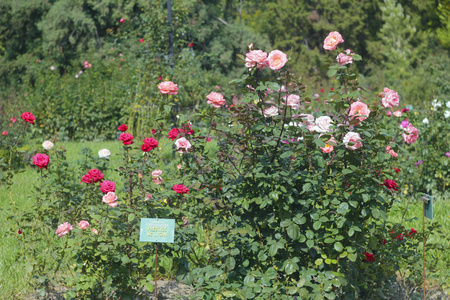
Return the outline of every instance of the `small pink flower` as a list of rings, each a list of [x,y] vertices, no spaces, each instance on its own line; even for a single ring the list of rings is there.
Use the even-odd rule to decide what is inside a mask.
[[[146,194],[145,199],[145,201],[150,201],[148,200],[152,199],[152,195],[150,194]]]
[[[144,39],[142,38],[140,39],[139,40],[140,43],[144,42]]]
[[[358,101],[351,104],[350,109],[349,116],[351,116],[351,119],[355,118],[355,117],[360,121],[366,120],[370,113],[370,111],[365,103]]]
[[[339,54],[336,59],[340,66],[347,65],[345,64],[350,64],[353,62],[352,55],[354,54],[352,54],[350,49],[348,49],[347,48],[346,53],[339,53]]]
[[[111,207],[115,207],[117,206],[117,202],[116,202],[118,198],[117,195],[116,196],[114,192],[109,192],[105,195],[104,195],[102,199],[104,203],[108,204]]]
[[[87,229],[89,226],[90,225],[88,221],[82,220],[78,223],[79,228],[85,230],[83,229]]]
[[[267,53],[262,51],[263,50],[253,50],[246,54],[245,65],[248,68],[252,68],[256,66],[258,69],[263,70],[267,65]]]
[[[177,84],[175,84],[171,81],[163,81],[165,82],[161,82],[158,86],[158,90],[159,89],[161,94],[163,94],[176,95],[178,91],[179,88],[178,88]]]
[[[93,227],[92,231],[94,234],[98,234],[98,230],[94,228]]]
[[[116,187],[114,182],[105,180],[106,181],[104,181],[100,183],[100,188],[101,192],[105,193],[105,194],[109,192],[115,192],[115,189]]]
[[[16,118],[12,117],[11,116],[10,120],[13,124],[14,123],[17,121]]]
[[[414,127],[411,123],[409,123],[407,128],[403,131],[402,135],[405,142],[409,144],[415,143],[419,135],[419,133],[418,129]]]
[[[2,131],[2,135],[4,136],[8,135],[8,131]]]
[[[386,115],[389,117],[391,117],[392,114],[391,111],[386,111]]]
[[[402,115],[402,114],[401,110],[398,110],[394,112],[393,115],[397,117],[401,117]]]
[[[275,106],[272,106],[268,107],[264,109],[263,108],[263,113],[265,117],[273,117],[278,115],[278,111],[279,111],[277,107]]]
[[[155,170],[152,172],[152,176],[155,178],[159,177],[160,175],[161,177],[162,171],[163,170]]]
[[[56,232],[54,233],[56,234],[60,237],[62,237],[70,232],[73,228],[71,224],[67,222],[64,223],[59,225]]]
[[[188,194],[189,190],[186,186],[181,184],[178,184],[173,186],[172,190],[179,194]]]
[[[123,23],[125,20],[126,19],[122,18],[118,21],[121,23]]]
[[[332,50],[336,49],[336,48],[339,43],[343,43],[344,41],[340,33],[336,31],[332,31],[334,32],[330,32],[328,36],[325,38],[323,48],[326,50]]]
[[[273,70],[278,70],[284,67],[284,66],[288,60],[286,54],[281,51],[277,50],[273,50],[269,55],[267,59],[269,68]]]
[[[397,153],[393,150],[391,146],[387,146],[385,149],[386,153],[389,153],[392,157],[396,158],[398,157],[398,153]]]
[[[215,92],[211,92],[210,94],[206,96],[207,100],[207,104],[213,104],[211,105],[215,108],[220,108],[223,104],[224,106],[226,102],[222,94],[220,93]]]
[[[189,152],[187,151],[192,147],[191,143],[185,138],[183,137],[179,139],[175,142],[176,148],[177,146],[177,151],[181,153],[185,152]]]
[[[334,149],[333,143],[334,144],[336,144],[336,140],[335,142],[334,137],[332,137],[325,143],[325,147],[320,147],[323,153],[329,153],[333,151]]]
[[[300,96],[291,94],[293,95],[287,95],[283,97],[286,101],[286,105],[291,108],[296,110],[300,108],[300,100],[301,102]]]
[[[164,180],[160,177],[156,178],[152,178],[154,179],[152,180],[155,184],[160,185],[163,181]]]
[[[344,136],[343,141],[346,147],[351,150],[355,150],[363,146],[362,142],[360,141],[362,140],[359,134],[360,133],[351,132],[349,132]],[[352,145],[349,144],[352,143]]]
[[[382,99],[381,102],[383,107],[390,108],[394,107],[399,105],[399,96],[397,92],[386,87],[385,87],[381,93],[378,95],[383,98]]]

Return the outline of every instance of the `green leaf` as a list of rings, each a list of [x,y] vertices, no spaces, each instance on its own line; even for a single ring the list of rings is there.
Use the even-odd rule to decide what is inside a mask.
[[[230,291],[226,291],[222,292],[222,295],[228,298],[235,297],[236,295],[234,292]]]
[[[313,223],[313,227],[315,230],[319,230],[321,226],[321,222],[320,221],[316,221]]]
[[[337,69],[335,68],[329,67],[331,68],[327,71],[327,75],[330,77],[334,76],[337,72]]]
[[[287,151],[283,153],[280,155],[280,158],[288,158],[292,157],[293,153],[292,151]]]
[[[291,222],[289,226],[288,225],[287,233],[289,237],[293,240],[297,240],[300,234],[300,230],[299,226]]]
[[[308,247],[308,248],[312,248],[314,245],[314,241],[312,240],[308,240],[306,243]]]
[[[342,202],[339,206],[337,210],[337,213],[342,214],[346,214],[349,208],[349,206],[346,202]]]
[[[348,254],[348,257],[350,261],[355,262],[357,258],[357,255],[352,253],[353,254]]]
[[[334,249],[339,252],[342,252],[343,250],[343,246],[340,242],[336,242],[334,245]]]
[[[319,147],[325,147],[325,143],[320,139],[315,139],[313,140],[315,144]]]
[[[315,264],[316,265],[318,266],[322,264],[323,263],[323,259],[319,258],[320,259],[316,259]]]
[[[150,282],[146,282],[144,285],[145,289],[149,292],[153,292],[154,289],[154,285]]]
[[[132,222],[130,221],[134,220],[135,216],[135,214],[129,214],[128,217],[128,222]]]
[[[230,256],[226,259],[225,264],[228,269],[229,270],[233,270],[235,267],[236,262],[234,258],[235,257]]]
[[[285,270],[286,274],[290,275],[292,274],[299,269],[298,264],[290,260],[286,263]]]
[[[347,174],[353,173],[353,171],[349,169],[343,169],[342,172],[342,174],[346,175]]]
[[[171,109],[171,106],[167,105],[164,105],[164,110],[166,113],[170,113]]]

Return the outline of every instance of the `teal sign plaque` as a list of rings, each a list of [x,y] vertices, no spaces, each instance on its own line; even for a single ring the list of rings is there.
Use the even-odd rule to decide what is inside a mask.
[[[144,242],[170,243],[174,243],[175,221],[174,219],[165,219],[145,218],[141,218],[140,231],[140,237],[139,241]]]
[[[433,220],[433,198],[431,195],[423,194],[423,201],[425,201],[425,216],[431,220]]]

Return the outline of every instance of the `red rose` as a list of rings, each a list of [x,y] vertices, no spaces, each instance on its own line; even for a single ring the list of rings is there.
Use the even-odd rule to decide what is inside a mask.
[[[148,152],[152,150],[157,147],[158,147],[158,141],[156,139],[152,138],[145,138],[143,141],[144,144],[141,146],[141,150],[145,152]]]
[[[369,252],[364,252],[366,259],[362,261],[371,262],[375,261],[374,254],[368,253]]]
[[[321,89],[320,92],[324,92],[324,89]]]
[[[128,131],[128,129],[127,125],[123,124],[119,126],[118,129],[120,131],[125,132],[127,129]]]
[[[189,47],[193,47],[193,43],[189,43],[188,46]]]
[[[144,42],[144,39],[140,38],[142,39],[139,39],[140,44],[141,43]]]
[[[331,91],[335,91],[334,90],[333,86],[332,88],[330,88]]]
[[[151,134],[153,134],[157,133],[156,132],[155,128],[154,130],[153,128],[151,132],[153,133]]]
[[[399,169],[398,168],[394,168],[395,172],[398,173],[399,173]]]
[[[168,138],[171,139],[172,139],[172,141],[176,139],[179,133],[179,130],[176,128],[174,128],[170,130],[168,134]]]
[[[409,235],[407,236],[414,237],[415,234],[417,234],[417,231],[413,228],[411,228],[410,232],[406,235]]]
[[[189,190],[185,185],[178,184],[173,186],[172,190],[179,194],[188,194]]]
[[[409,108],[404,108],[400,111],[403,113],[410,111],[409,110]]]
[[[18,233],[18,234],[22,234],[22,232],[19,228]]]
[[[44,154],[38,153],[34,156],[33,157],[33,164],[39,167],[40,170],[43,167],[47,169],[47,166],[49,162],[49,156]]]
[[[124,146],[125,145],[129,145],[133,143],[133,141],[134,137],[131,134],[127,133],[122,133],[119,138],[119,140],[123,141]]]
[[[89,175],[94,183],[101,182],[103,181],[104,175],[105,174],[102,174],[100,170],[96,169],[93,169],[89,170],[87,175]]]
[[[82,176],[82,181],[80,181],[88,184],[89,184],[93,182],[93,178],[88,174]]]
[[[107,194],[109,192],[115,192],[115,184],[114,182],[105,180],[106,181],[101,182],[100,185],[100,189],[103,193]]]
[[[384,184],[380,184],[386,186],[386,188],[387,188],[392,191],[398,191],[398,186],[395,181],[396,180],[392,180],[386,179],[384,180]]]
[[[26,122],[30,123],[34,125],[34,120],[36,119],[34,115],[32,113],[28,112],[24,112],[21,116],[22,119]]]

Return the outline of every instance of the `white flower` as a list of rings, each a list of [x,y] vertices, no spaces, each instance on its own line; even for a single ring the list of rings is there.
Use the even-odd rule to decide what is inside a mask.
[[[429,120],[426,118],[424,118],[422,122],[424,123],[422,124],[429,124]]]
[[[450,108],[450,101],[447,101],[446,103],[446,107],[449,108]]]
[[[278,108],[274,106],[270,106],[270,107],[265,108],[263,111],[264,116],[267,117],[273,117],[278,115]]]
[[[101,151],[100,149],[98,153],[99,157],[100,158],[110,158],[111,153],[110,150],[106,149],[101,149]]]
[[[447,118],[449,118],[450,116],[450,111],[446,110],[444,113],[444,117]]]
[[[322,116],[316,119],[314,129],[316,132],[323,133],[331,131],[331,127],[333,123],[330,117],[328,116]]]
[[[434,109],[442,107],[442,102],[441,102],[436,99],[435,98],[432,102],[432,105]]]
[[[54,144],[50,141],[44,141],[42,145],[45,150],[51,150],[53,148]]]

